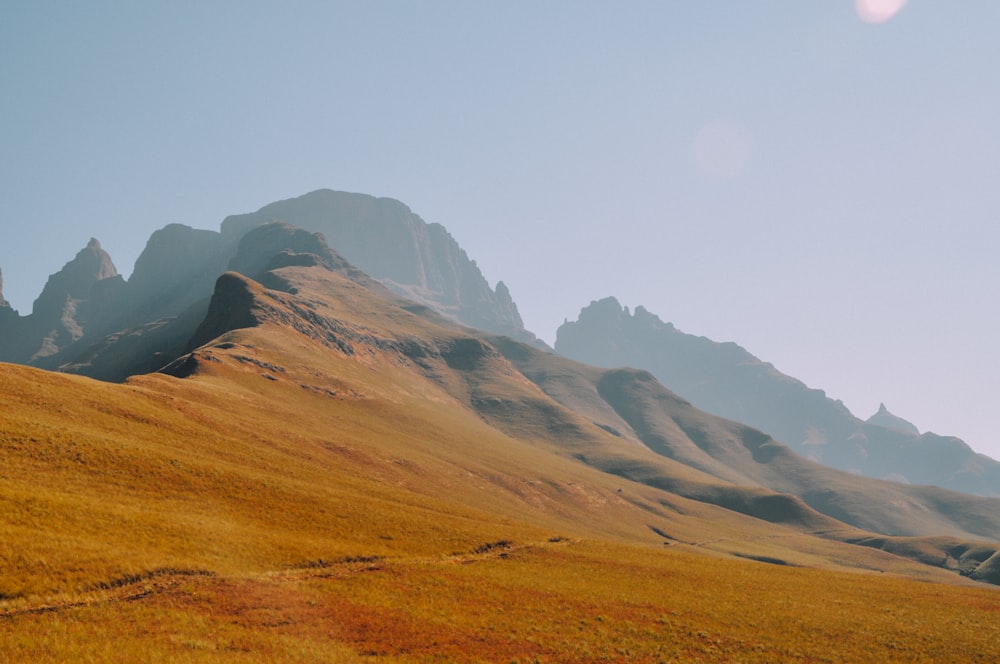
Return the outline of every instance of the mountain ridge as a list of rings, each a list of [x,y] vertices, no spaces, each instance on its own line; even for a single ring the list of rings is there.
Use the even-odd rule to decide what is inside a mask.
[[[897,421],[891,428],[858,419],[841,403],[783,373],[732,342],[720,343],[683,332],[639,306],[632,315],[614,297],[592,302],[581,311],[578,321],[564,323],[557,332],[556,351],[575,359],[603,367],[632,366],[647,369],[657,376],[663,383],[703,409],[765,431],[807,457],[840,469],[871,476],[940,486],[985,495],[1000,495],[1000,463],[976,453],[958,438],[915,433]]]
[[[578,661],[700,656],[773,661],[795,656],[821,659],[828,639],[864,628],[880,637],[851,656],[967,658],[997,651],[989,639],[1000,572],[1000,500],[859,477],[810,462],[759,430],[699,410],[644,370],[587,366],[526,342],[464,326],[358,270],[317,233],[275,221],[247,232],[227,267],[214,281],[210,296],[180,315],[104,337],[89,367],[160,364],[159,371],[137,372],[117,383],[0,363],[0,563],[0,656],[79,659],[96,633],[114,636],[115,658],[189,660],[194,652],[276,659],[300,652],[317,661],[358,660],[377,654],[401,659],[542,657]],[[513,645],[495,640],[498,631],[522,639]],[[690,638],[669,654],[661,646]],[[56,629],[59,639],[37,642]]]

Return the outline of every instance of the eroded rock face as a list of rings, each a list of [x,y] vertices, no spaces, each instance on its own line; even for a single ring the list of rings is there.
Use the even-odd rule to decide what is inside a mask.
[[[322,265],[332,270],[347,270],[349,266],[346,261],[329,247],[321,233],[313,233],[283,222],[276,222],[259,226],[248,232],[240,240],[236,255],[230,260],[228,269],[255,279],[262,272],[268,269],[273,269],[276,256],[284,252],[290,255],[311,256],[310,259],[301,258],[297,260]],[[285,259],[286,264],[293,264],[289,255]]]
[[[64,265],[60,271],[50,276],[41,294],[34,302],[33,314],[43,316],[60,309],[67,298],[73,300],[82,300],[87,298],[93,285],[99,281],[119,276],[111,257],[103,250],[98,240],[92,237],[85,248],[78,252],[74,259]]]
[[[20,350],[29,362],[36,362],[55,355],[84,336],[87,327],[92,323],[98,324],[108,314],[122,294],[125,284],[110,257],[92,237],[88,244],[58,272],[50,276],[41,294],[34,302],[32,313],[25,322],[25,347]]]
[[[152,233],[143,252],[136,261],[132,275],[128,282],[130,308],[137,312],[145,312],[157,316],[175,315],[197,301],[210,296],[216,279],[226,268],[229,258],[219,232],[195,229],[181,224],[171,224]]]
[[[0,270],[0,309],[6,308],[10,308],[10,305],[8,301],[6,301],[3,295],[3,279],[2,270]]]
[[[442,225],[425,223],[405,205],[396,200],[324,189],[266,206],[255,213],[230,216],[221,224],[224,242],[235,243],[252,228],[269,222],[282,221],[323,235],[330,246],[354,265],[400,294],[432,307],[460,322],[478,328],[525,338],[523,323],[507,288],[499,284],[495,292],[488,284],[479,269]]]

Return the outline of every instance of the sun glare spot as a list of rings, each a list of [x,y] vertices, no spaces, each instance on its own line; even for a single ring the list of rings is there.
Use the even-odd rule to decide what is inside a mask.
[[[908,0],[855,0],[857,14],[863,21],[874,24],[883,23],[887,21],[897,14],[905,5]]]

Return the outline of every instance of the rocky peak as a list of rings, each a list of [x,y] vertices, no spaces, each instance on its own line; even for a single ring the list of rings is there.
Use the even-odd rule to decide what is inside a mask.
[[[919,435],[919,431],[917,427],[908,421],[891,413],[886,407],[884,403],[880,403],[879,410],[865,422],[886,428],[908,433]]]
[[[215,279],[225,270],[229,257],[224,251],[221,234],[215,231],[195,229],[185,225],[175,223],[153,232],[137,260],[128,283],[129,300],[133,308],[158,316],[175,315],[194,302],[211,295]]]
[[[557,329],[556,350],[566,356],[599,366],[613,367],[622,365],[623,357],[618,342],[630,336],[626,331],[632,327],[632,317],[627,307],[623,307],[615,297],[606,297],[592,302],[581,310],[577,321],[567,321]]]
[[[394,199],[323,189],[298,197],[270,204],[254,213],[230,216],[222,224],[223,241],[233,246],[253,228],[272,222],[286,222],[307,230],[321,233],[332,248],[352,264],[398,293],[427,305],[464,324],[504,334],[535,338],[523,330],[523,322],[505,285],[502,293],[491,289],[475,262],[471,260],[443,226],[427,223],[402,203]]]
[[[10,306],[9,302],[4,299],[3,292],[3,279],[2,270],[0,270],[0,308],[9,308]]]
[[[310,232],[283,222],[275,222],[259,226],[248,232],[240,241],[236,254],[229,263],[229,270],[240,273],[251,278],[258,278],[260,273],[276,266],[275,259],[280,255],[285,254],[280,260],[284,265],[299,264],[321,265],[331,270],[347,270],[351,267],[343,258],[329,247],[322,233]],[[303,263],[303,258],[293,262],[290,256],[308,256],[312,257]]]
[[[82,338],[92,323],[99,325],[107,316],[107,311],[119,297],[126,284],[110,258],[95,238],[91,238],[85,247],[58,272],[50,276],[42,292],[34,302],[32,314],[26,322],[25,339],[23,351],[29,362],[42,362],[54,356]]]
[[[68,300],[80,300],[88,297],[94,284],[100,281],[120,276],[110,256],[102,248],[98,240],[92,237],[85,248],[79,251],[73,259],[58,272],[50,276],[41,294],[36,300],[33,307],[33,313],[43,315],[55,308],[61,309]]]

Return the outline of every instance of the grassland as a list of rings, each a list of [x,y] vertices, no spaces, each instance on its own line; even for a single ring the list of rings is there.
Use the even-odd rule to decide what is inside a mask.
[[[354,334],[352,352],[332,351],[328,338],[272,323],[226,334],[196,352],[190,377],[140,376],[120,386],[4,364],[0,370],[0,661],[996,661],[1000,654],[1000,591],[888,552],[838,541],[809,521],[773,523],[604,472],[578,459],[616,437],[572,438],[589,423],[547,406],[542,392],[485,347],[444,340],[449,353],[420,365],[386,351],[385,334],[417,335],[422,325],[396,310],[379,309],[361,289],[344,292],[342,334]],[[691,482],[708,482],[707,476],[660,458],[661,467]],[[872,535],[844,527],[841,538]],[[623,464],[641,452],[624,450]]]
[[[118,598],[77,596],[80,605],[40,613],[8,611],[0,620],[0,658],[10,661],[564,661],[926,662],[995,661],[1000,655],[997,633],[1000,594],[990,589],[959,587],[901,579],[792,568],[604,543],[563,541],[496,549],[480,554],[333,562],[316,567],[245,576],[165,575],[119,588]]]

